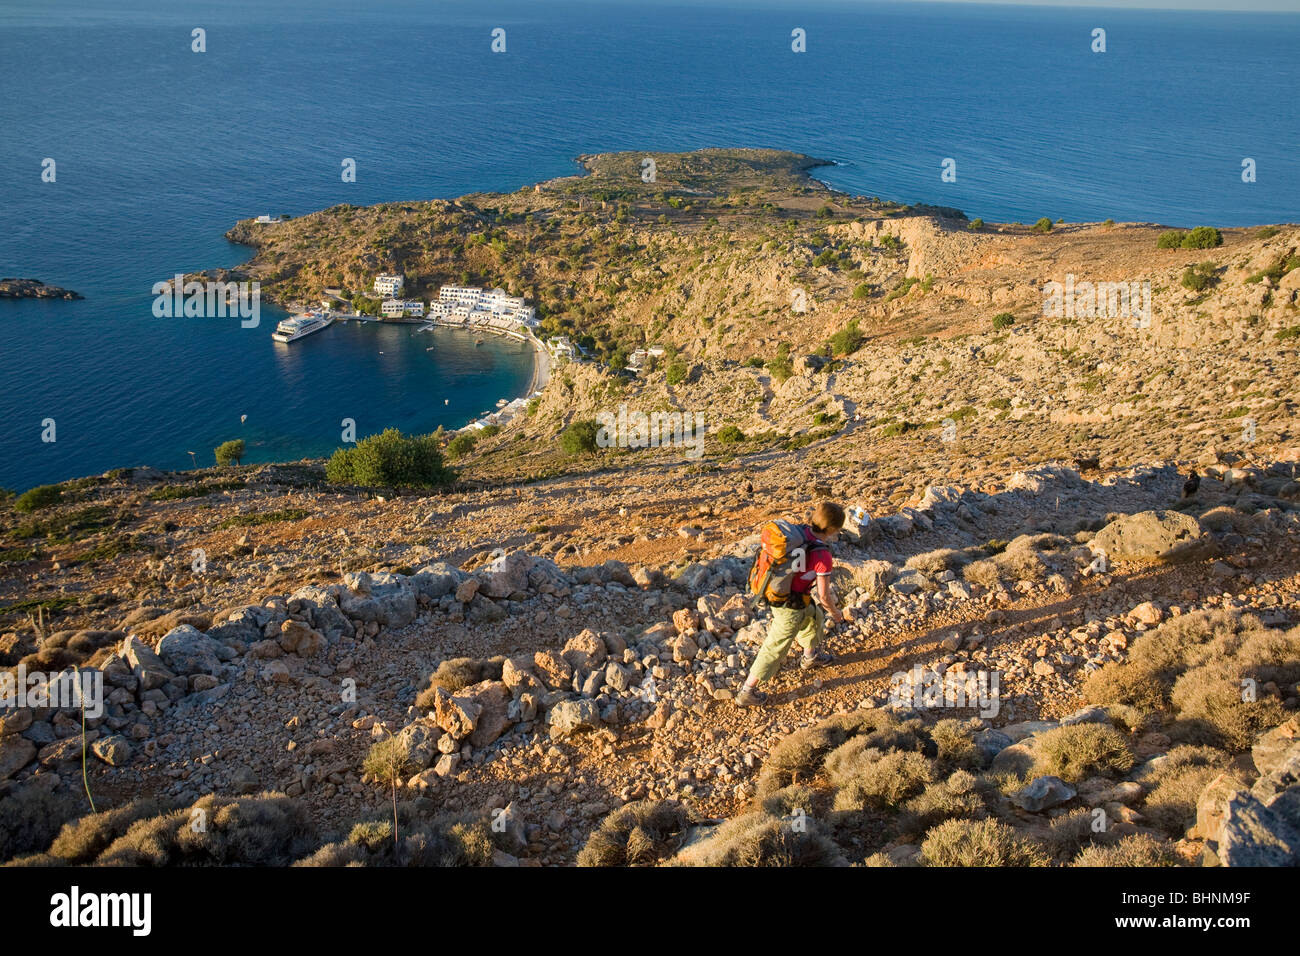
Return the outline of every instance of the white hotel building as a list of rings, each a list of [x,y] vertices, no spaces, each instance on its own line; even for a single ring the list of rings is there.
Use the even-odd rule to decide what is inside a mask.
[[[398,296],[404,287],[404,277],[400,274],[378,274],[374,281],[374,291],[378,294],[385,297]]]

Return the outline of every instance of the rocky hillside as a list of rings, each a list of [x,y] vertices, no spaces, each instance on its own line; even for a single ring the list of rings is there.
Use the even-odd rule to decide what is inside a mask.
[[[584,157],[589,173],[509,195],[331,211],[233,233],[260,246],[248,269],[288,298],[396,268],[430,287],[461,276],[533,291],[551,323],[608,349],[657,340],[677,351],[634,381],[591,363],[562,366],[527,414],[457,456],[458,482],[439,493],[330,486],[320,461],[170,473],[139,466],[83,479],[0,508],[0,667],[31,673],[77,668],[103,676],[104,713],[33,703],[0,709],[0,857],[19,863],[519,864],[1274,865],[1298,859],[1300,674],[1300,437],[1296,432],[1297,228],[1222,231],[1222,246],[1159,249],[1161,230],[1136,224],[971,227],[950,211],[905,209],[835,194],[805,177],[814,160],[765,150],[656,155],[656,183],[640,181],[641,154]],[[772,516],[803,514],[825,497],[866,509],[836,549],[837,579],[851,622],[829,640],[838,661],[812,673],[788,664],[764,710],[731,704],[767,627],[742,594],[759,524]],[[563,434],[618,410],[703,415],[702,446],[564,448]],[[1044,282],[1150,280],[1151,318],[1044,315]],[[214,823],[199,837],[186,829],[196,807]],[[804,290],[806,311],[791,311],[790,286]]]

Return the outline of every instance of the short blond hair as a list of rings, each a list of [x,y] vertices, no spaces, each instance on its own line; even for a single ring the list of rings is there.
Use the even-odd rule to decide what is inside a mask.
[[[826,501],[817,505],[812,514],[811,524],[816,531],[823,534],[838,531],[845,525],[845,511],[840,505]]]

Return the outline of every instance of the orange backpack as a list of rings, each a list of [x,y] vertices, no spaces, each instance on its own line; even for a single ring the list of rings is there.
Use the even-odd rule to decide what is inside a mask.
[[[815,547],[826,547],[823,543],[812,537],[805,527],[786,520],[769,521],[762,526],[760,533],[760,547],[749,573],[748,582],[752,606],[764,601],[775,606],[787,606],[796,597],[805,607],[811,600],[811,593],[793,595],[792,588],[795,577],[807,569],[808,552]]]

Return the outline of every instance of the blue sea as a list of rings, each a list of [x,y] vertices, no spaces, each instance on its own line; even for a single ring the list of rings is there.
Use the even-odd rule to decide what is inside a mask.
[[[237,219],[263,214],[302,214],[334,204],[448,197],[479,190],[506,190],[576,171],[573,156],[606,150],[765,146],[793,149],[837,162],[817,175],[851,193],[953,206],[992,221],[1135,219],[1175,225],[1242,225],[1300,220],[1299,14],[1198,13],[926,3],[495,0],[100,0],[0,1],[0,276],[34,277],[84,293],[82,302],[0,301],[0,485],[16,489],[139,463],[175,469],[210,463],[217,443],[243,436],[252,462],[325,455],[339,445],[342,419],[353,418],[361,436],[393,425],[410,433],[459,426],[527,388],[532,359],[522,344],[343,324],[285,348],[269,340],[278,312],[264,305],[260,329],[243,329],[236,320],[154,318],[151,285],[178,272],[239,264],[252,254],[221,237]],[[343,158],[357,160],[355,184],[339,177]],[[193,29],[206,30],[206,53],[191,52]],[[1106,30],[1106,53],[1092,53],[1094,28]],[[40,181],[46,157],[56,160],[56,182]],[[793,53],[791,32],[805,30],[807,52]],[[945,158],[956,160],[956,182],[940,179]],[[1256,182],[1241,181],[1244,158],[1255,160]],[[41,442],[43,420],[53,418],[57,441]],[[505,30],[505,53],[491,52],[496,28]]]

